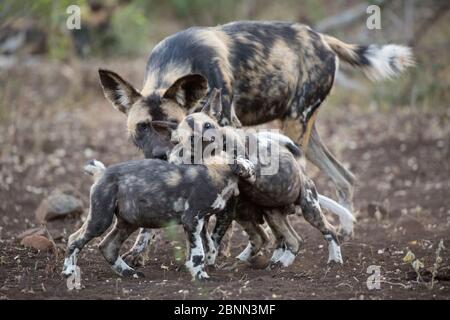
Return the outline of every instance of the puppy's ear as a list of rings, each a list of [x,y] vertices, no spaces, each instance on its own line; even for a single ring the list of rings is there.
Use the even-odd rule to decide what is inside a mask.
[[[100,80],[105,96],[113,105],[116,109],[126,114],[127,114],[132,106],[141,96],[140,94],[133,86],[123,79],[115,72],[103,69],[99,69],[99,74]]]
[[[209,99],[205,105],[204,106],[201,112],[202,112],[208,115],[214,119],[218,121],[220,120],[222,113],[222,111],[221,90],[216,88],[212,90],[212,92]]]
[[[166,98],[175,100],[178,104],[182,106],[188,110],[192,108],[197,102],[205,96],[208,88],[208,83],[205,77],[200,74],[190,74],[180,78],[173,83],[169,89],[164,93],[163,97]]]

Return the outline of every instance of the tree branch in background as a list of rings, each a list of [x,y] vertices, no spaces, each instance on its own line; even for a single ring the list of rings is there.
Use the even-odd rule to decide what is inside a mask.
[[[366,12],[368,5],[367,3],[363,3],[355,6],[351,8],[332,16],[326,18],[319,22],[315,25],[314,29],[319,32],[325,33],[335,29],[340,29],[352,24],[357,21],[366,14]],[[386,4],[386,0],[379,0],[374,3],[381,7]]]

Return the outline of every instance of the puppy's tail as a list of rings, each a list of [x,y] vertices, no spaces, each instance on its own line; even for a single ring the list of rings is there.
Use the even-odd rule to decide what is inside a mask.
[[[374,44],[368,45],[362,45],[348,44],[334,37],[326,35],[322,35],[324,40],[338,56],[342,60],[356,67],[361,68],[368,78],[375,81],[391,78],[397,76],[408,67],[415,65],[413,54],[411,48],[405,46],[393,44],[383,45],[378,45]]]
[[[321,206],[338,216],[340,221],[341,227],[345,234],[352,235],[354,227],[354,223],[356,220],[352,213],[347,209],[332,199],[318,193],[318,198],[320,206]]]
[[[101,162],[97,160],[93,159],[95,160],[90,160],[84,165],[83,169],[85,173],[90,175],[94,177],[95,183],[101,177],[106,169],[105,165]]]

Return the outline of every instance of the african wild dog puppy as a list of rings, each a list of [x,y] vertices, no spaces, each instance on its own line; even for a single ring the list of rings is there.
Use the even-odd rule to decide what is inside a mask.
[[[134,142],[148,158],[166,158],[172,148],[167,128],[151,125],[155,121],[165,121],[179,123],[184,116],[196,109],[198,101],[214,88],[222,89],[222,101],[224,108],[219,124],[236,126],[261,124],[276,119],[282,120],[284,133],[304,148],[307,158],[329,176],[336,185],[339,202],[350,210],[355,178],[330,152],[322,142],[314,125],[314,121],[318,109],[332,88],[339,60],[361,69],[372,79],[377,80],[396,76],[413,63],[413,57],[410,49],[399,45],[355,45],[345,43],[333,37],[321,34],[302,24],[285,22],[240,21],[214,27],[193,27],[163,39],[152,51],[147,63],[143,88],[140,92],[117,74],[107,70],[99,70],[100,79],[106,96],[118,110],[126,114],[129,134]]]
[[[256,169],[254,178],[241,181],[239,185],[242,196],[261,207],[263,216],[274,233],[277,240],[277,247],[271,259],[272,263],[280,263],[285,266],[291,265],[300,247],[301,239],[293,229],[287,218],[288,213],[302,213],[306,220],[323,234],[329,245],[329,261],[342,262],[338,238],[333,226],[328,223],[320,208],[321,199],[329,199],[323,203],[344,221],[343,225],[352,229],[354,218],[350,212],[330,199],[323,196],[319,197],[313,182],[305,175],[304,170],[299,164],[300,151],[290,139],[284,136],[270,132],[262,132],[253,134],[228,126],[220,127],[218,123],[222,109],[220,94],[220,90],[214,90],[209,100],[200,112],[189,115],[183,119],[178,127],[172,134],[172,142],[176,144],[169,157],[169,161],[178,164],[206,160],[217,152],[227,151],[230,158],[237,157],[245,157],[254,163]],[[237,258],[243,260],[248,260],[254,257],[261,248],[253,238],[258,229],[248,230],[242,222],[254,220],[259,223],[262,219],[255,219],[254,215],[247,217],[248,211],[237,212],[235,218],[241,224],[250,236],[250,241],[247,247]],[[264,171],[267,167],[274,164],[266,160],[277,161],[276,171]],[[340,207],[340,211],[329,205],[330,201]],[[257,144],[257,148],[252,148],[251,143]],[[270,150],[269,154],[263,150]],[[200,155],[196,154],[200,150]]]
[[[69,237],[63,272],[67,276],[74,272],[76,256],[92,238],[100,236],[110,227],[115,215],[117,219],[114,227],[102,241],[99,246],[101,252],[114,271],[121,276],[139,277],[138,273],[123,261],[118,252],[122,244],[138,227],[161,228],[173,223],[182,224],[186,233],[188,248],[188,257],[186,265],[194,279],[202,280],[209,277],[204,268],[205,256],[201,234],[205,218],[214,213],[220,214],[230,198],[238,194],[237,175],[251,179],[254,170],[250,162],[244,159],[239,159],[230,165],[225,163],[222,157],[216,156],[203,165],[175,165],[162,160],[152,159],[130,161],[114,165],[107,168],[97,161],[92,161],[85,166],[85,171],[94,175],[95,180],[90,192],[90,210],[88,218],[80,229]],[[214,255],[215,249],[209,246]]]

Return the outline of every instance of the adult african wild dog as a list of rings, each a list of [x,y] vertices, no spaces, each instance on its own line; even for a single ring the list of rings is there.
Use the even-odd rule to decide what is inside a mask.
[[[345,43],[333,37],[315,32],[306,25],[284,22],[232,22],[216,27],[194,27],[165,38],[151,52],[146,68],[143,88],[140,92],[117,74],[107,70],[99,70],[100,78],[106,96],[118,110],[126,114],[129,133],[136,145],[143,150],[146,157],[165,158],[172,147],[167,129],[154,121],[166,121],[179,123],[186,113],[192,112],[203,97],[214,88],[221,88],[224,111],[220,120],[221,125],[231,124],[235,126],[260,124],[277,118],[283,122],[283,130],[293,140],[303,145],[306,151],[306,157],[328,175],[336,185],[339,202],[350,209],[355,178],[328,150],[322,142],[314,125],[315,116],[319,107],[331,90],[340,60],[362,69],[371,79],[376,80],[395,76],[412,64],[412,54],[409,48],[397,45],[355,45]]]
[[[215,88],[210,98],[201,111],[186,116],[172,133],[172,142],[176,145],[170,154],[169,161],[176,164],[189,163],[202,163],[215,153],[225,151],[230,159],[243,157],[250,160],[255,166],[254,179],[242,179],[239,183],[240,194],[239,199],[259,205],[260,209],[252,213],[239,207],[234,216],[240,225],[243,226],[249,236],[249,244],[237,258],[246,261],[251,261],[259,252],[264,244],[265,236],[260,224],[264,217],[277,239],[277,247],[270,261],[287,266],[293,262],[302,242],[286,216],[291,213],[301,213],[309,223],[321,232],[329,245],[329,261],[343,262],[335,229],[326,219],[321,210],[321,204],[340,217],[341,224],[350,234],[353,229],[354,217],[350,212],[332,200],[318,193],[312,180],[308,178],[299,160],[303,153],[292,140],[283,135],[268,131],[243,130],[228,126],[221,127],[218,123],[222,109],[220,91]],[[213,239],[220,241],[220,235],[213,233]],[[227,226],[218,229],[226,230]],[[216,248],[219,244],[214,240]]]
[[[122,244],[138,227],[157,228],[165,227],[172,223],[182,224],[186,233],[188,258],[186,265],[194,278],[201,280],[209,277],[204,268],[205,261],[204,244],[202,238],[203,223],[206,217],[212,213],[220,213],[224,208],[227,201],[238,193],[237,182],[238,176],[251,179],[254,174],[252,163],[244,159],[237,159],[229,166],[221,156],[214,156],[202,165],[177,165],[156,159],[133,160],[105,168],[103,164],[97,161],[91,161],[84,167],[87,173],[94,175],[95,181],[90,192],[90,208],[89,215],[82,227],[69,237],[63,270],[63,274],[70,275],[75,271],[77,253],[91,240],[101,235],[110,227],[115,215],[117,219],[114,227],[99,245],[101,252],[114,271],[122,276],[140,277],[138,273],[119,257],[119,251]],[[206,244],[207,254],[214,254],[216,249]]]
[[[341,202],[348,206],[351,199],[354,177],[329,152],[322,143],[313,125],[313,116],[332,88],[339,59],[363,70],[371,79],[378,80],[396,75],[412,63],[412,55],[409,48],[396,45],[379,46],[375,45],[364,46],[347,44],[335,38],[315,32],[307,26],[295,23],[279,22],[235,22],[215,27],[194,27],[175,34],[161,41],[153,50],[148,60],[143,88],[140,92],[115,73],[100,69],[100,78],[106,95],[116,108],[127,115],[129,132],[135,143],[142,149],[147,157],[166,157],[172,145],[162,131],[151,127],[152,120],[159,120],[179,122],[187,111],[193,109],[209,88],[221,88],[224,111],[219,124],[248,125],[260,124],[276,119],[283,120],[285,132],[294,141],[305,144],[309,137],[304,134],[308,127],[312,129],[311,140],[306,149],[307,158],[329,175],[336,184]],[[231,104],[234,104],[235,116],[232,111]]]

